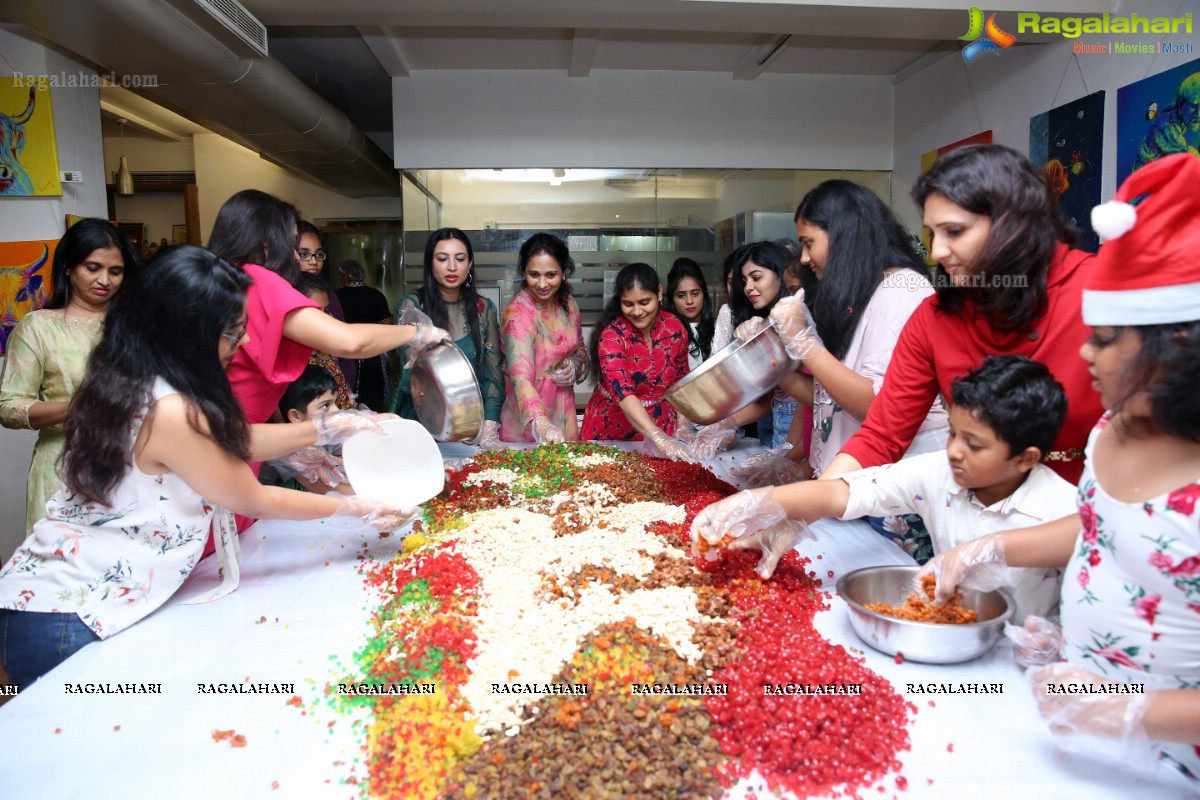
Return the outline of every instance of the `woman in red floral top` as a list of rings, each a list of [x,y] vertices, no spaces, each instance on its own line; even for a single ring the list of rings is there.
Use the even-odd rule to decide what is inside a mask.
[[[656,271],[645,262],[624,266],[616,278],[613,296],[601,314],[592,335],[589,350],[597,386],[585,410],[580,438],[586,440],[650,440],[666,456],[675,460],[692,460],[690,449],[673,437],[676,427],[676,412],[662,397],[674,382],[688,374],[688,340],[685,328],[677,317],[660,309],[661,285]]]

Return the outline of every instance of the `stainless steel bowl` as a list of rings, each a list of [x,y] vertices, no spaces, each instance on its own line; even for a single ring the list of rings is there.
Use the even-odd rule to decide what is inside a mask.
[[[746,341],[736,339],[703,363],[700,367],[671,386],[664,398],[689,420],[703,425],[712,424],[728,417],[773,389],[787,374],[796,369],[798,363],[789,357],[771,325]]]
[[[410,374],[410,390],[419,421],[437,441],[464,441],[477,438],[481,432],[484,416],[482,395],[472,365],[464,353],[452,342],[443,342],[427,349],[416,360]]]
[[[902,605],[912,590],[914,578],[920,569],[914,566],[880,566],[856,570],[843,576],[837,583],[837,592],[849,606],[851,626],[861,639],[875,649],[890,655],[901,653],[905,660],[936,664],[960,663],[977,658],[990,650],[1002,634],[1004,625],[1013,616],[1013,603],[1005,593],[998,591],[984,592],[962,589],[962,605],[978,613],[980,622],[967,624],[940,624],[902,620],[868,610],[865,605],[882,602],[892,605]]]

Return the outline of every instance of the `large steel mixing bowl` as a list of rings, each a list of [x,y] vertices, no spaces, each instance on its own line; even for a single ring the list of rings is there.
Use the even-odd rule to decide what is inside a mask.
[[[704,425],[712,424],[726,418],[775,388],[784,377],[796,369],[798,363],[789,357],[771,325],[744,342],[736,339],[668,389],[665,398],[684,416],[696,423]]]
[[[1003,633],[1004,625],[1014,614],[1013,604],[1005,593],[998,591],[982,592],[963,588],[961,605],[977,612],[980,622],[964,624],[943,624],[903,620],[866,609],[866,605],[881,602],[894,606],[903,605],[913,587],[913,581],[920,568],[913,566],[881,566],[861,569],[845,574],[837,583],[837,592],[849,606],[851,627],[862,640],[875,649],[890,655],[901,653],[905,660],[934,664],[953,664],[975,659],[990,650]]]
[[[478,438],[483,424],[483,402],[479,385],[470,361],[458,347],[450,342],[442,342],[427,349],[419,355],[410,372],[410,390],[419,421],[437,441],[465,441]]]

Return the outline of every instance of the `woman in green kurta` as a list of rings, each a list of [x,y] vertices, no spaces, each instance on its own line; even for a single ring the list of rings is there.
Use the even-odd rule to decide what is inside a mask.
[[[52,268],[53,295],[44,309],[25,314],[7,339],[3,370],[0,374],[0,424],[6,427],[39,430],[27,484],[27,534],[35,521],[46,515],[46,503],[61,487],[57,462],[63,448],[65,423],[69,401],[83,379],[88,357],[100,337],[104,315],[128,271],[136,267],[136,257],[124,236],[111,223],[100,219],[85,219],[73,225],[61,239],[55,251]]]
[[[436,326],[448,330],[474,367],[484,404],[484,427],[477,444],[486,449],[500,449],[499,430],[500,411],[504,401],[503,358],[500,343],[497,307],[489,300],[478,295],[473,267],[473,249],[466,233],[456,228],[442,228],[430,235],[425,248],[422,287],[401,298],[397,305],[397,320],[401,321],[405,312],[414,309],[428,315]],[[404,418],[418,419],[410,390],[410,369],[403,369],[392,410]],[[407,363],[402,347],[401,364]]]

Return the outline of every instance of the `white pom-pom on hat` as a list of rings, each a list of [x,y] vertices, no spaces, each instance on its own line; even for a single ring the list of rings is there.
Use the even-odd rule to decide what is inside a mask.
[[[1120,237],[1132,229],[1137,219],[1136,209],[1128,203],[1114,200],[1094,207],[1091,213],[1092,228],[1105,240],[1112,240]]]

